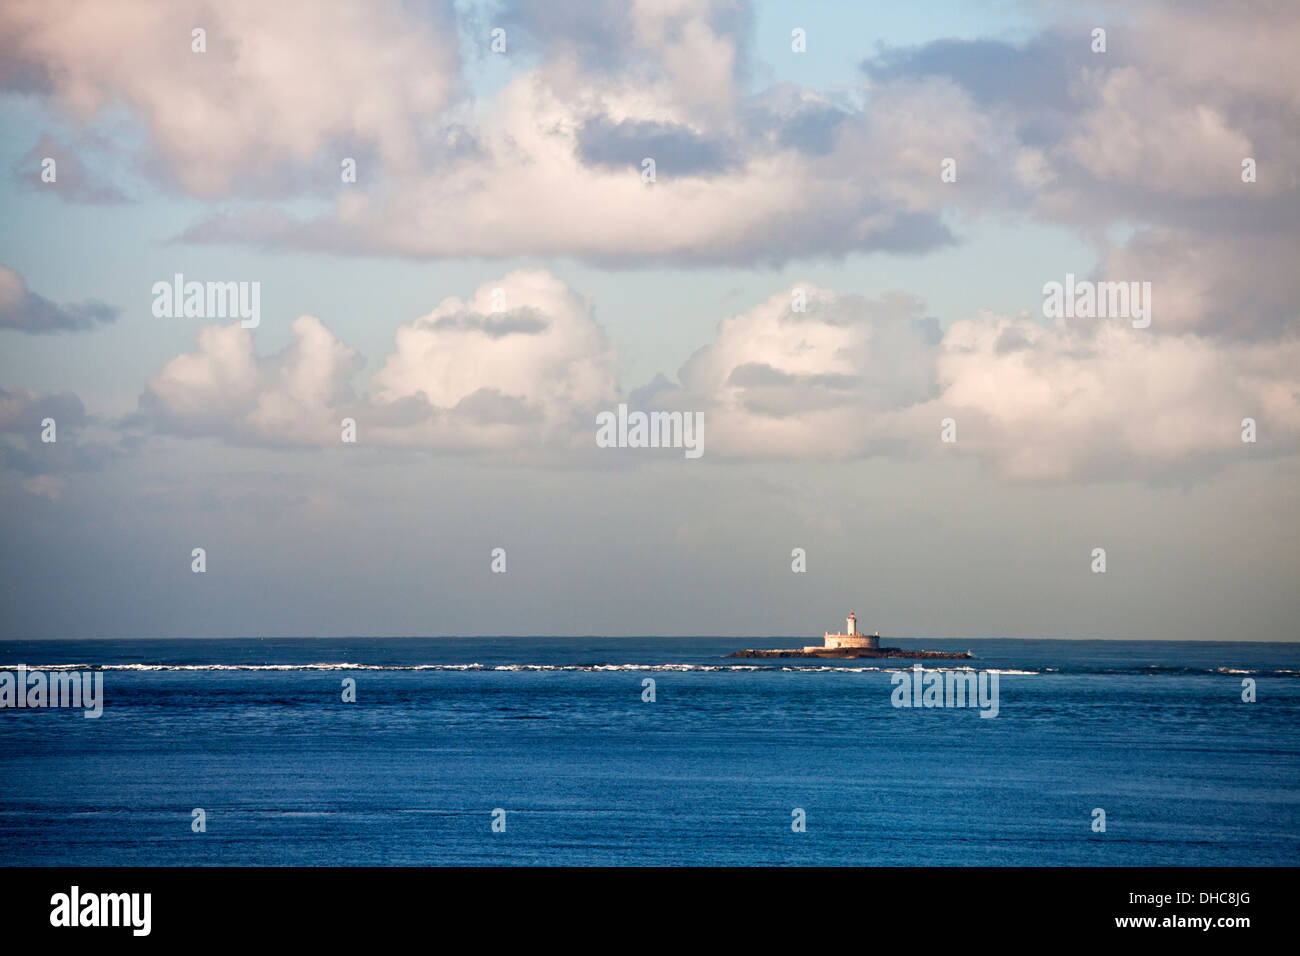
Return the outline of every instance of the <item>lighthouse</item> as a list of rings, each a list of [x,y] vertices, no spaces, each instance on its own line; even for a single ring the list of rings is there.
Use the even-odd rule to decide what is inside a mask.
[[[921,658],[970,659],[973,654],[925,650],[905,650],[895,647],[881,647],[879,630],[869,633],[859,629],[856,613],[851,610],[847,617],[844,633],[825,632],[824,644],[782,649],[748,649],[732,653],[727,657],[752,658],[812,658],[835,659],[876,658]]]
[[[852,648],[879,649],[879,632],[869,635],[859,632],[855,612],[851,611],[846,620],[846,631],[842,634],[835,634],[825,631],[823,648],[809,647],[804,648],[805,652],[823,649],[837,649]]]

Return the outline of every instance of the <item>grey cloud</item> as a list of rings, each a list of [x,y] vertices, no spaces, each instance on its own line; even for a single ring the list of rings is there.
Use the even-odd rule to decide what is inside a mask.
[[[937,317],[909,318],[909,326],[920,338],[927,345],[938,345],[943,337],[943,330]]]
[[[0,470],[11,471],[30,476],[96,470],[115,453],[110,446],[101,442],[80,441],[80,433],[90,421],[80,397],[71,392],[47,393],[33,390],[0,388],[0,451]],[[42,421],[47,418],[54,419],[57,441],[48,443],[41,440]]]
[[[856,376],[826,373],[797,375],[781,371],[766,363],[753,362],[740,365],[733,369],[727,380],[728,384],[746,388],[774,386],[802,386],[840,391],[852,390],[858,387],[859,381]]]
[[[1162,21],[1115,24],[1109,31],[1106,55],[1091,53],[1088,24],[1055,26],[1017,44],[996,39],[948,40],[882,51],[861,64],[874,86],[865,104],[781,82],[731,103],[703,125],[591,114],[607,66],[624,85],[655,61],[654,43],[671,43],[676,17],[654,41],[638,35],[622,4],[561,3],[543,9],[509,3],[501,13],[512,52],[538,52],[543,61],[519,60],[548,92],[539,102],[564,103],[564,122],[546,126],[545,143],[573,145],[565,165],[542,149],[533,154],[510,138],[456,126],[446,161],[461,179],[404,174],[370,192],[357,190],[347,214],[300,214],[278,207],[209,213],[180,236],[181,241],[259,243],[266,247],[434,258],[568,255],[604,267],[747,265],[755,268],[874,252],[922,254],[956,244],[946,213],[915,167],[919,148],[935,152],[931,115],[946,110],[972,137],[962,144],[961,183],[941,200],[972,213],[1020,212],[1097,237],[1115,223],[1147,223],[1220,237],[1270,236],[1281,246],[1292,242],[1300,197],[1284,188],[1294,166],[1295,106],[1268,77],[1198,74],[1168,60],[1185,47],[1212,54],[1203,33],[1179,34]],[[593,212],[580,187],[586,172],[636,166],[653,155],[660,176],[699,176],[709,181],[695,195],[718,184],[738,197],[733,213],[721,202],[705,223],[640,231],[635,216],[584,229]],[[514,182],[548,162],[576,188],[566,199],[574,215],[559,223],[546,205],[515,202],[509,211],[492,208],[495,177]],[[801,190],[750,228],[728,228],[727,217],[765,206],[745,199],[767,185],[761,158],[784,149]],[[1197,164],[1198,146],[1207,137],[1230,151],[1239,137],[1260,155],[1260,187],[1237,190],[1235,169],[1220,153]],[[1245,25],[1224,18],[1225,48],[1287,35],[1265,24]],[[731,15],[743,33],[749,13],[719,8],[702,14],[720,26]],[[1211,134],[1198,133],[1198,110],[1205,109]],[[700,113],[672,111],[704,124]]]
[[[255,408],[255,396],[230,394],[224,404],[213,404],[203,408],[176,410],[153,390],[152,386],[147,385],[139,398],[138,410],[124,419],[124,424],[133,427],[150,427],[160,433],[189,438],[223,436],[240,431],[243,416]]]
[[[747,389],[741,399],[741,404],[748,411],[760,417],[783,419],[836,407],[852,405],[854,396],[794,387],[769,387],[756,389]]]
[[[727,145],[701,136],[684,125],[649,122],[625,121],[614,123],[602,116],[584,122],[577,134],[578,155],[585,164],[611,167],[638,166],[646,156],[655,159],[657,175],[692,175],[721,172],[735,166],[736,159]]]
[[[681,386],[670,380],[662,373],[657,373],[650,382],[628,393],[627,402],[630,408],[639,409],[645,409],[659,406],[670,397],[681,394],[683,390]]]
[[[1022,330],[1015,326],[1007,326],[998,336],[994,348],[996,354],[1001,355],[1028,348],[1032,345]]]
[[[740,400],[744,408],[757,415],[774,418],[784,418],[852,403],[861,399],[857,392],[861,381],[855,376],[831,373],[795,374],[780,370],[767,363],[751,362],[736,366],[728,376],[726,384],[743,389]]]
[[[388,403],[372,403],[364,410],[364,419],[368,425],[395,428],[404,428],[424,423],[435,417],[435,410],[425,395],[421,393],[413,396],[405,396]]]
[[[687,392],[686,401],[723,413],[732,400],[749,415],[796,425],[798,417],[835,410],[859,409],[864,424],[872,415],[885,414],[928,400],[936,395],[937,322],[919,316],[924,304],[916,296],[893,292],[873,299],[857,295],[838,295],[809,287],[805,312],[791,312],[785,294],[728,321],[720,337],[691,356],[679,372]],[[768,359],[755,358],[751,340],[790,342],[783,353]],[[876,432],[869,443],[874,455],[887,449],[877,440],[888,436]],[[733,423],[732,439],[745,441],[745,426]]]
[[[669,252],[653,258],[691,267],[742,263],[776,268],[789,262],[818,257],[841,258],[855,252],[890,252],[904,254],[921,254],[955,244],[957,240],[938,213],[911,213],[889,208],[876,201],[868,201],[855,208],[828,209],[823,216],[792,217],[784,222],[782,229],[747,236],[732,243],[689,254]],[[647,258],[612,255],[591,257],[594,261],[610,266],[635,265]],[[863,221],[870,218],[883,220],[875,229],[863,229]]]
[[[48,417],[54,418],[60,428],[77,429],[84,427],[89,419],[81,399],[73,392],[46,393],[25,389],[5,389],[0,386],[0,433],[39,434],[42,419]]]
[[[791,311],[781,316],[781,321],[787,323],[811,322],[839,327],[850,327],[863,324],[887,323],[906,318],[909,323],[916,323],[916,330],[931,344],[936,344],[942,336],[936,319],[918,319],[914,314],[923,308],[924,303],[917,295],[892,290],[875,299],[855,294],[842,294],[829,298],[816,295],[809,297],[802,312]]]
[[[0,326],[14,328],[31,333],[86,330],[96,327],[99,323],[110,323],[116,319],[119,310],[104,303],[92,302],[59,306],[40,296],[29,293],[18,308],[0,309]]]
[[[1092,278],[1113,281],[1148,281],[1152,282],[1153,328],[1158,332],[1188,332],[1234,339],[1277,338],[1296,325],[1300,298],[1300,276],[1295,267],[1300,258],[1300,242],[1292,232],[1224,237],[1208,236],[1171,229],[1149,229],[1136,233],[1125,246],[1109,252]]]
[[[1116,221],[1147,224],[1125,248],[1109,250],[1103,270],[1109,279],[1153,280],[1161,328],[1240,337],[1278,335],[1296,323],[1295,301],[1300,289],[1292,264],[1299,252],[1294,224],[1300,220],[1300,198],[1295,191],[1296,125],[1300,120],[1292,85],[1278,77],[1279,52],[1300,27],[1293,7],[1259,4],[1248,17],[1208,6],[1178,11],[1155,4],[1108,28],[1106,54],[1092,53],[1089,24],[1053,27],[1023,42],[944,39],[918,46],[885,50],[861,63],[866,76],[882,85],[942,77],[952,81],[1014,134],[1015,143],[1043,151],[1044,182],[1022,192],[1003,190],[1002,201],[1031,207],[1040,218],[1098,234]],[[1259,163],[1259,184],[1241,184],[1237,164],[1248,148]],[[1230,50],[1254,50],[1226,69]],[[1201,71],[1194,66],[1199,55],[1213,64]]]
[[[507,31],[507,41],[523,51],[546,56],[567,52],[577,55],[588,68],[616,70],[626,61],[627,50],[632,41],[633,31],[630,8],[623,4],[591,2],[587,0],[555,0],[543,6],[518,0],[502,4],[501,13],[491,21],[493,26],[500,26]]]
[[[834,149],[836,132],[849,114],[835,107],[825,106],[804,109],[787,119],[781,127],[778,138],[781,145],[798,149],[812,155],[829,155]]]
[[[16,472],[27,476],[92,471],[100,469],[113,454],[111,446],[100,442],[80,443],[62,439],[54,443],[45,443],[28,438],[22,446],[6,443],[0,444],[0,470]]]
[[[874,81],[914,80],[932,76],[946,76],[962,87],[982,106],[1007,105],[1021,112],[1066,111],[1071,109],[1070,83],[1092,56],[1087,30],[1077,34],[1050,32],[1040,34],[1021,45],[990,39],[963,40],[943,39],[914,47],[887,49],[861,63],[863,71]],[[1121,64],[1122,53],[1108,46],[1107,66]]]
[[[497,339],[514,334],[539,334],[549,327],[549,320],[534,308],[523,308],[508,311],[504,313],[487,315],[471,312],[463,312],[440,317],[431,323],[432,328],[439,330],[477,331],[493,339]]]
[[[66,201],[90,204],[111,204],[127,202],[127,196],[104,175],[92,172],[92,162],[86,160],[89,155],[95,163],[101,166],[110,162],[111,148],[106,142],[90,133],[82,133],[75,148],[66,147],[48,133],[42,133],[36,144],[10,167],[10,171],[14,182],[30,191],[52,195]],[[48,183],[42,180],[43,163],[46,157],[55,161],[55,181]]]
[[[518,426],[542,422],[545,417],[541,410],[531,405],[523,397],[506,394],[495,388],[483,387],[461,399],[451,412],[458,416],[462,416],[477,425],[501,424]]]
[[[527,0],[506,0],[490,25],[503,27],[513,48],[542,57],[573,56],[586,71],[602,73],[625,73],[633,69],[654,68],[653,53],[637,42],[632,5],[620,0],[553,0],[541,5]],[[754,16],[751,4],[724,2],[698,5],[693,9],[683,7],[676,26],[670,26],[666,39],[674,39],[683,17],[701,15],[716,35],[734,36],[739,54],[734,68],[738,77],[744,77],[749,70],[748,53],[752,47]]]
[[[730,242],[721,241],[706,247],[684,243],[652,249],[607,247],[583,248],[568,244],[523,246],[495,233],[452,250],[427,233],[384,234],[383,226],[401,215],[397,202],[374,212],[365,232],[330,216],[298,221],[283,210],[214,215],[188,227],[172,240],[184,243],[251,243],[264,248],[285,248],[353,255],[364,253],[398,255],[429,259],[523,255],[562,254],[609,269],[642,268],[649,264],[667,264],[691,269],[727,265],[779,267],[789,262],[826,257],[839,259],[855,252],[889,252],[901,254],[922,254],[956,244],[957,240],[938,212],[907,212],[872,197],[855,206],[827,207],[822,215],[792,215],[777,229],[755,230]]]
[[[0,264],[0,329],[6,328],[33,334],[53,333],[63,331],[79,331],[94,328],[101,324],[114,322],[120,310],[101,302],[92,301],[59,305],[29,290],[24,280],[16,271]]]

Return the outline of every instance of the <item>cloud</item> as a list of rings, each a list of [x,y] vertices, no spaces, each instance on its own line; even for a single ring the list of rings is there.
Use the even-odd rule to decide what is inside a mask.
[[[57,499],[63,486],[62,474],[97,470],[116,453],[110,446],[101,442],[83,440],[83,433],[91,421],[80,398],[74,393],[67,391],[52,393],[29,389],[0,387],[0,471],[15,472],[24,476],[24,488],[32,494]],[[47,421],[53,419],[53,442],[42,441]]]
[[[941,39],[914,47],[882,49],[861,64],[864,72],[875,84],[919,80],[934,76],[946,76],[966,90],[983,107],[1009,107],[1022,114],[1039,114],[1049,111],[1065,112],[1070,109],[1070,81],[1088,61],[1091,54],[1087,43],[1061,31],[1043,32],[1022,44],[982,38],[973,40]]]
[[[1171,199],[1241,194],[1240,163],[1255,150],[1246,132],[1235,127],[1232,116],[1210,104],[1186,99],[1176,91],[1152,85],[1145,72],[1132,66],[1087,72],[1084,77],[1089,105],[1078,115],[1057,146],[1060,153],[1072,157],[1098,184],[1117,183],[1166,194]]]
[[[1158,228],[1137,231],[1126,245],[1105,249],[1098,272],[1103,278],[1118,281],[1150,281],[1154,303],[1151,331],[1157,334],[1194,332],[1203,335],[1262,342],[1283,337],[1296,329],[1300,298],[1300,274],[1295,267],[1300,258],[1300,239],[1288,235],[1250,234],[1231,236],[1207,235],[1180,229]]]
[[[68,147],[48,133],[42,133],[35,145],[12,165],[11,172],[15,182],[33,192],[46,192],[69,202],[91,204],[112,204],[126,202],[126,196],[100,171],[91,167],[111,163],[111,148],[107,141],[87,131],[80,136],[74,149]],[[42,179],[45,159],[54,160],[54,182],[47,182]]]
[[[873,83],[911,83],[941,77],[964,89],[999,127],[1012,129],[1028,161],[1041,168],[1031,208],[1046,219],[1087,228],[1120,220],[1224,235],[1289,232],[1300,215],[1296,191],[1300,146],[1293,132],[1300,120],[1300,105],[1291,53],[1300,41],[1300,9],[1288,4],[1257,3],[1234,9],[1152,3],[1135,8],[1133,15],[1108,27],[1106,53],[1091,52],[1091,23],[1058,23],[1020,45],[991,40],[941,40],[914,47],[883,50],[862,65]],[[1254,157],[1261,169],[1256,183],[1242,183],[1241,162]]]
[[[354,403],[348,380],[363,364],[355,350],[338,341],[319,319],[305,314],[292,323],[293,340],[283,351],[267,358],[256,357],[251,332],[240,325],[200,327],[197,352],[174,357],[149,383],[140,401],[141,412],[159,431],[191,437],[215,436],[247,444],[319,445],[340,439],[340,413]]]
[[[648,157],[681,175],[724,172],[734,163],[725,145],[713,142],[680,124],[627,121],[614,123],[601,115],[584,122],[577,130],[576,147],[580,160],[585,164],[621,168],[634,167],[640,170],[643,158]]]
[[[448,297],[427,315],[397,329],[394,348],[375,378],[372,404],[379,407],[419,402],[428,410],[423,420],[412,426],[380,430],[378,440],[427,447],[506,450],[577,444],[587,438],[595,412],[616,400],[617,387],[613,370],[614,354],[595,319],[592,304],[547,271],[517,271],[480,286],[470,300]]]
[[[293,323],[293,341],[281,353],[260,359],[254,352],[252,333],[238,325],[202,327],[197,351],[171,360],[149,384],[140,402],[140,417],[159,430],[178,435],[215,437],[247,444],[338,445],[342,417],[355,418],[361,443],[447,450],[514,450],[566,446],[585,438],[595,411],[616,398],[610,349],[588,303],[547,272],[522,270],[480,287],[471,299],[447,298],[430,313],[396,330],[395,348],[375,375],[370,396],[358,397],[349,383],[364,361],[313,316],[301,316]]]
[[[682,409],[704,411],[710,434],[709,455],[840,460],[860,458],[898,448],[908,433],[906,410],[937,394],[931,326],[924,319],[920,300],[898,293],[874,300],[842,295],[808,285],[790,288],[746,312],[723,319],[712,342],[691,356],[679,373],[682,389],[671,400]],[[806,312],[795,312],[796,291],[806,296]]]
[[[23,388],[0,388],[0,433],[11,433],[40,435],[42,418],[53,417],[61,429],[80,429],[87,424],[88,418],[83,404],[78,396],[71,392],[49,393]]]
[[[851,460],[878,455],[909,458],[974,455],[1007,479],[1022,481],[1191,478],[1253,455],[1290,454],[1300,448],[1300,391],[1293,372],[1300,362],[1300,336],[1267,343],[1225,342],[1206,336],[1135,329],[1126,321],[1071,320],[1050,324],[986,313],[952,324],[940,337],[917,299],[897,294],[873,301],[805,286],[807,313],[792,311],[793,288],[742,314],[724,319],[713,342],[692,356],[680,371],[682,389],[662,392],[681,408],[704,410],[710,431],[710,457]],[[1254,417],[1268,440],[1256,446],[1241,443],[1241,420]],[[956,419],[957,443],[940,442],[940,422]]]
[[[627,400],[642,408],[705,413],[710,460],[858,461],[878,456],[941,462],[945,456],[973,456],[1010,481],[1192,479],[1248,457],[1290,454],[1300,448],[1300,391],[1293,372],[1300,362],[1300,335],[1260,343],[1217,335],[1175,317],[1185,304],[1172,300],[1148,329],[1134,329],[1128,320],[1069,319],[1050,323],[983,312],[941,330],[916,296],[894,292],[870,300],[801,283],[720,322],[713,340],[688,358],[674,383],[661,376],[629,396],[616,381],[614,352],[594,317],[593,304],[546,271],[517,271],[479,287],[469,300],[452,297],[396,332],[395,346],[371,381],[369,395],[357,397],[349,383],[363,360],[312,316],[294,322],[294,341],[280,354],[259,359],[250,332],[237,325],[203,327],[197,352],[176,357],[148,384],[140,414],[160,431],[251,444],[337,446],[342,417],[356,418],[361,444],[589,463],[595,413]],[[1255,418],[1261,438],[1255,446],[1241,443],[1241,419]],[[957,421],[957,443],[940,441],[941,421]]]
[[[283,193],[286,185],[313,167],[314,154],[327,147],[334,150],[335,183],[339,159],[369,145],[394,169],[417,167],[420,159],[420,128],[438,118],[454,97],[459,62],[448,4],[424,4],[427,16],[415,17],[400,3],[335,2],[324,8],[308,0],[268,4],[252,0],[236,0],[215,4],[192,0],[160,6],[142,2],[90,4],[67,0],[13,0],[0,6],[0,79],[12,87],[43,92],[75,119],[86,123],[120,102],[145,126],[152,151],[144,161],[194,195],[212,197],[237,192]],[[191,30],[206,29],[206,53],[192,52]]]
[[[62,495],[65,484],[64,478],[56,475],[40,474],[27,479],[23,483],[23,488],[34,496],[47,498],[51,501],[58,501]]]
[[[958,422],[957,451],[978,455],[1010,479],[1056,481],[1118,478],[1189,479],[1257,455],[1293,454],[1300,446],[1300,393],[1293,373],[1300,359],[1300,337],[1269,344],[1225,343],[1194,335],[1155,335],[1122,321],[1064,320],[1051,326],[987,314],[953,324],[946,332],[937,362],[941,396],[926,407],[936,427],[941,414]],[[1254,418],[1268,438],[1255,446],[1241,442],[1242,418]]]
[[[518,75],[497,93],[474,134],[483,156],[449,164],[432,174],[387,179],[372,190],[345,195],[330,214],[305,219],[282,210],[221,214],[191,226],[180,237],[190,242],[257,241],[267,245],[434,258],[572,255],[607,266],[632,267],[666,262],[693,267],[720,263],[775,264],[794,259],[879,250],[918,254],[954,241],[940,214],[947,198],[938,184],[939,158],[965,146],[966,156],[984,156],[988,131],[958,90],[933,86],[907,91],[872,112],[860,111],[838,122],[833,132],[808,119],[808,109],[827,109],[826,103],[804,100],[793,111],[780,95],[749,102],[741,119],[702,132],[671,106],[668,92],[611,83],[559,90],[541,70]],[[916,111],[933,116],[946,131],[917,127],[910,118]],[[655,159],[655,182],[643,182],[640,161]],[[862,156],[873,156],[874,169],[864,176]],[[778,125],[761,124],[754,118],[767,112]]]
[[[210,206],[181,238],[425,259],[569,256],[611,267],[769,265],[879,251],[922,254],[956,243],[952,225],[977,215],[1060,224],[1085,236],[1099,257],[1073,270],[1100,279],[1152,283],[1153,325],[1137,331],[1123,321],[1043,321],[977,312],[941,331],[918,298],[899,293],[868,300],[806,285],[808,312],[791,311],[789,290],[720,323],[714,340],[683,363],[675,383],[661,378],[631,395],[708,414],[711,457],[824,460],[975,455],[1014,480],[1198,475],[1250,454],[1286,454],[1296,443],[1297,240],[1300,97],[1291,65],[1300,30],[1294,5],[1252,4],[1246,13],[1151,3],[1109,25],[1107,53],[1089,50],[1091,25],[1062,19],[1022,43],[952,40],[881,51],[863,64],[863,87],[828,95],[793,83],[754,84],[752,9],[731,2],[513,4],[461,16],[508,29],[510,78],[480,101],[459,86],[450,7],[337,5],[322,19],[306,5],[132,6],[70,18],[68,5],[15,2],[0,11],[0,79],[93,124],[121,103],[145,131],[144,167],[180,192],[211,198],[261,194],[267,202]],[[404,325],[361,395],[351,385],[363,360],[317,319],[301,316],[283,353],[259,357],[248,329],[205,327],[195,351],[170,361],[144,390],[140,416],[161,431],[255,444],[335,445],[341,417],[357,417],[363,443],[469,453],[564,454],[589,444],[592,414],[625,396],[592,303],[545,271],[518,271]],[[0,271],[0,323],[30,331],[95,325],[93,306],[54,306]],[[341,149],[361,158],[361,181],[339,189],[336,164]],[[1265,440],[1247,450],[1237,436],[1241,417],[1257,417]],[[209,53],[190,53],[189,28],[207,23]],[[328,205],[272,201],[310,186]],[[960,441],[941,446],[937,422],[957,418]],[[955,158],[958,182],[940,182],[940,161]],[[1257,160],[1258,181],[1242,182],[1241,160]],[[1033,297],[1060,274],[1029,278]],[[643,182],[640,160],[655,159],[655,181]]]
[[[667,98],[696,119],[719,118],[730,113],[749,68],[753,26],[753,5],[735,0],[670,0],[666,2],[628,4],[619,0],[557,0],[542,7],[524,0],[507,0],[494,24],[500,23],[526,53],[533,53],[558,76],[588,73],[602,82],[613,78],[645,88],[657,87],[667,91]]]
[[[606,266],[768,264],[879,251],[921,254],[953,243],[951,213],[1029,214],[1097,237],[1117,223],[1219,236],[1295,236],[1300,105],[1290,53],[1300,41],[1300,13],[1294,5],[1258,3],[1242,11],[1152,3],[1109,26],[1107,53],[1091,52],[1091,24],[1064,17],[1024,43],[948,39],[910,48],[884,48],[863,64],[864,86],[833,98],[789,83],[757,88],[752,5],[734,2],[504,4],[490,13],[435,5],[338,3],[324,16],[310,3],[147,6],[123,3],[109,8],[17,0],[0,11],[0,78],[11,88],[43,94],[81,122],[102,119],[109,104],[122,103],[148,134],[142,158],[152,179],[203,197],[248,196],[283,200],[307,192],[334,202],[326,213],[278,202],[212,212],[180,233],[183,239],[422,258],[574,256]],[[506,28],[511,79],[490,98],[476,101],[457,81],[456,22],[484,44],[488,25]],[[359,181],[340,190],[337,162],[344,154],[360,159]],[[940,184],[938,165],[946,156],[958,160],[958,184]],[[189,29],[207,23],[208,53],[190,52]],[[1240,162],[1248,155],[1258,161],[1258,182],[1241,183]],[[640,159],[656,159],[656,183],[641,182]]]
[[[6,266],[0,265],[0,329],[11,329],[33,334],[88,330],[115,321],[120,310],[100,302],[59,305],[29,290],[22,276]]]
[[[146,133],[138,165],[149,182],[203,198],[261,197],[265,204],[211,213],[181,233],[184,239],[430,258],[561,254],[608,264],[769,263],[862,251],[922,252],[954,241],[939,213],[948,197],[916,183],[934,181],[941,149],[979,154],[980,133],[961,95],[930,86],[867,110],[832,105],[815,95],[784,90],[747,91],[753,16],[748,4],[728,2],[649,4],[560,4],[540,15],[528,5],[509,5],[500,12],[518,68],[504,88],[482,104],[459,94],[453,13],[446,3],[419,10],[397,3],[331,5],[326,17],[311,3],[179,4],[161,12],[141,3],[102,8],[17,0],[0,12],[0,52],[12,65],[1,77],[13,88],[37,91],[83,125],[104,120],[118,104]],[[899,138],[901,120],[914,110],[952,128]],[[320,216],[283,202],[306,193],[335,201],[333,210]],[[342,189],[337,166],[344,155],[358,158],[358,183]],[[189,36],[196,23],[207,30],[207,53],[191,52]],[[657,182],[641,182],[640,160],[655,158]]]

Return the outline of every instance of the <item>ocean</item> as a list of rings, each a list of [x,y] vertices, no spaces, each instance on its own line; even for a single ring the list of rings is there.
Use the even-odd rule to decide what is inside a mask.
[[[927,671],[968,667],[997,676],[997,715],[983,718],[979,707],[894,707],[896,671],[911,672],[912,660],[726,659],[741,647],[796,647],[807,638],[511,638],[0,641],[0,670],[94,668],[103,673],[103,716],[89,720],[76,708],[0,708],[0,852],[6,865],[1073,865],[1297,865],[1300,858],[1300,646],[1280,643],[886,639],[907,649],[973,650],[973,661],[924,661]],[[1242,701],[1245,678],[1254,681],[1256,700]],[[343,701],[345,680],[355,680],[355,701]]]

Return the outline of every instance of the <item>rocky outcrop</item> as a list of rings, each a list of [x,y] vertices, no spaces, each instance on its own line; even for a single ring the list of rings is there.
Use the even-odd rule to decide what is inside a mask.
[[[735,652],[727,656],[731,658],[812,658],[835,659],[886,658],[903,659],[972,659],[970,652],[948,652],[921,650],[912,651],[895,648],[805,648],[783,649],[748,649]]]

